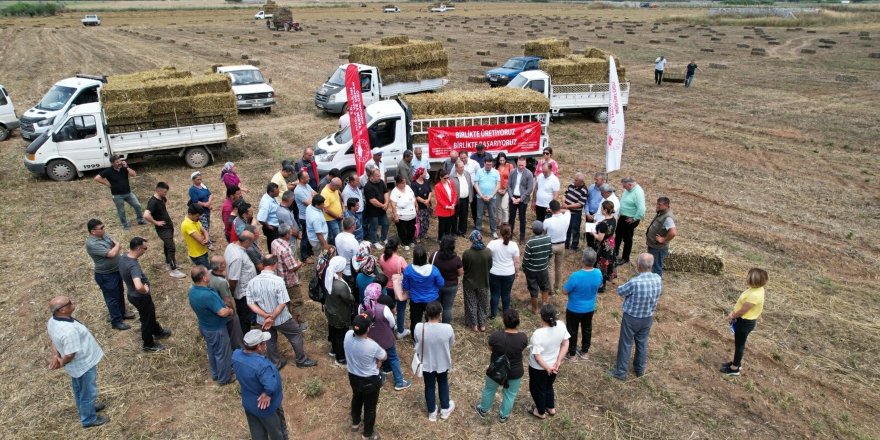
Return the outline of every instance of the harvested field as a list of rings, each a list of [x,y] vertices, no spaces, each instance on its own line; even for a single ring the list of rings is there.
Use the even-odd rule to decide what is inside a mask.
[[[603,375],[614,361],[622,309],[613,285],[597,299],[589,361],[563,365],[556,383],[558,416],[541,422],[527,416],[524,409],[532,403],[524,382],[508,424],[497,423],[497,406],[484,421],[467,407],[478,399],[488,359],[485,334],[474,334],[464,325],[461,293],[455,301],[453,323],[456,334],[450,392],[459,407],[446,422],[427,423],[421,381],[401,393],[385,387],[380,396],[377,429],[386,439],[735,439],[876,439],[880,430],[880,322],[876,287],[880,264],[880,151],[876,139],[876,105],[880,64],[859,34],[880,35],[878,20],[841,20],[829,25],[802,23],[762,29],[782,43],[755,57],[736,43],[765,42],[746,24],[707,23],[724,41],[710,42],[709,31],[670,20],[669,16],[704,17],[701,8],[604,9],[585,4],[505,3],[467,2],[446,15],[418,12],[423,5],[407,2],[401,14],[383,14],[378,7],[294,7],[294,16],[307,30],[272,38],[262,22],[252,20],[256,4],[241,10],[102,11],[100,28],[82,28],[82,11],[49,18],[0,18],[4,55],[0,76],[20,112],[35,104],[56,80],[79,73],[116,75],[176,65],[180,71],[205,72],[213,64],[239,64],[241,53],[257,60],[279,94],[272,114],[240,114],[241,135],[203,171],[207,186],[222,199],[219,171],[225,161],[233,160],[254,204],[282,159],[299,159],[303,149],[338,128],[338,120],[314,111],[314,91],[342,62],[336,56],[376,27],[386,34],[445,42],[451,91],[482,91],[488,86],[466,81],[485,72],[479,61],[522,55],[527,34],[503,35],[509,29],[531,29],[537,21],[566,30],[581,43],[612,51],[626,61],[631,93],[622,170],[610,176],[617,188],[622,175],[634,175],[646,192],[649,212],[658,196],[671,197],[682,245],[687,240],[722,249],[725,263],[720,275],[668,271],[651,334],[647,375],[621,383]],[[0,367],[5,404],[0,409],[0,432],[9,439],[180,439],[247,438],[248,432],[237,386],[219,388],[209,385],[205,350],[185,297],[189,281],[168,278],[156,232],[149,226],[120,227],[108,189],[93,182],[94,171],[73,182],[57,183],[34,177],[21,166],[25,143],[15,134],[0,145],[0,174],[6,190],[0,217],[3,235],[0,338],[7,343]],[[159,320],[174,331],[167,352],[150,356],[140,350],[137,320],[130,331],[112,331],[83,246],[87,219],[102,218],[111,236],[124,243],[137,234],[151,239],[142,264],[153,288]],[[307,371],[290,365],[283,370],[284,404],[293,439],[348,439],[349,385],[344,371],[329,363],[323,317],[318,304],[307,302],[305,347],[321,364]],[[107,355],[97,370],[100,395],[111,423],[85,431],[78,424],[67,375],[44,368],[49,355],[45,301],[59,292],[70,295],[77,307],[76,316],[90,327]],[[551,141],[564,186],[577,170],[590,173],[603,168],[606,127],[576,113],[550,123]],[[756,265],[770,272],[765,310],[747,345],[743,377],[723,377],[716,370],[731,357],[733,340],[724,318],[745,286],[745,274]],[[171,184],[168,207],[175,224],[183,220],[191,171],[172,157],[136,164],[132,188],[144,205],[159,180]],[[700,65],[693,87],[652,84],[654,58],[666,55],[670,71],[681,71],[692,58]],[[206,7],[217,2],[189,0],[182,2],[70,2],[69,7]],[[522,316],[521,330],[531,334],[540,322],[527,311],[526,281],[518,277],[511,300]],[[835,40],[834,48],[803,55],[800,49],[817,47],[820,38]],[[625,35],[624,21],[644,23],[638,39]],[[636,229],[634,252],[644,251],[645,222]],[[346,36],[317,45],[310,31]],[[402,360],[412,358],[413,344],[403,339],[398,346]],[[190,266],[178,232],[177,257],[185,271]],[[618,284],[635,274],[633,266],[620,266]],[[215,214],[211,232],[222,246],[220,219]],[[578,270],[578,254],[567,254],[566,271]],[[435,250],[435,219],[426,246]],[[857,77],[859,82],[837,82],[837,74]],[[566,298],[557,294],[551,301],[564,310]],[[712,62],[729,66],[725,70],[707,68]]]

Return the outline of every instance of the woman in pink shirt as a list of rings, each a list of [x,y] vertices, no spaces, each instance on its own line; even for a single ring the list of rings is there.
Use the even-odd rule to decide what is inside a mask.
[[[548,147],[543,150],[543,159],[539,160],[535,169],[537,176],[543,168],[543,164],[546,162],[550,164],[551,171],[555,176],[559,177],[558,167],[558,163],[552,158],[553,152],[552,147]]]
[[[235,164],[232,162],[226,162],[222,170],[220,175],[221,179],[227,188],[234,186],[236,186],[241,189],[241,191],[245,193],[249,193],[249,189],[242,185],[239,177],[236,172],[235,168]]]
[[[383,255],[379,257],[379,264],[388,279],[386,286],[389,292],[393,292],[393,279],[394,275],[402,275],[403,271],[408,265],[405,259],[398,254],[400,243],[398,236],[390,236],[388,239],[383,251]],[[409,329],[405,328],[405,316],[407,301],[401,301],[396,298],[396,325],[397,329],[396,334],[397,339],[403,338],[411,333]]]

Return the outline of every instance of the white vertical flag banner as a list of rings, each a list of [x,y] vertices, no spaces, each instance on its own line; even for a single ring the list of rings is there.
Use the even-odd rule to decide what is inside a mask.
[[[613,56],[609,58],[609,94],[606,151],[606,174],[620,169],[625,133],[625,125],[619,78],[616,71],[616,64]]]

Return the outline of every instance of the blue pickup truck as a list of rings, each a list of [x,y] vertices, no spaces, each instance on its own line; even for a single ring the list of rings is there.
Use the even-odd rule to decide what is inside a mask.
[[[502,67],[494,68],[486,72],[486,79],[491,87],[505,86],[519,74],[524,71],[535,70],[539,69],[539,62],[542,57],[528,56],[519,56],[508,59]]]

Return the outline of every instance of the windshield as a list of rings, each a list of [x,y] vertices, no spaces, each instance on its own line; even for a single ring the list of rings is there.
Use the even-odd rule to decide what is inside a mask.
[[[523,60],[510,59],[502,66],[503,68],[514,69],[518,70],[523,69],[525,65],[525,61]]]
[[[75,88],[54,85],[36,107],[37,109],[51,111],[56,111],[62,109],[76,91]]]
[[[343,144],[347,143],[351,141],[351,131],[349,126],[339,131],[334,134],[334,139],[337,144]],[[368,128],[373,118],[369,113],[366,113],[367,123]]]
[[[513,80],[508,83],[507,87],[514,88],[523,88],[528,81],[528,79],[526,79],[524,75],[520,74],[513,79]]]
[[[345,77],[346,69],[340,67],[327,81],[327,83],[343,87],[345,86]]]
[[[261,84],[266,83],[260,71],[258,70],[243,70],[239,71],[234,71],[228,72],[232,79],[232,86],[243,85]]]

